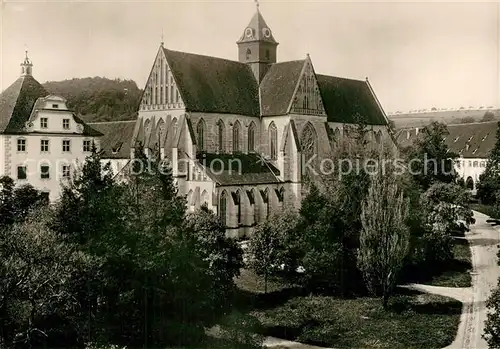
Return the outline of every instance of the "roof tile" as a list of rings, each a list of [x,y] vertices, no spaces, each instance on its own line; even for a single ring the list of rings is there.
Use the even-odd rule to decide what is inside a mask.
[[[103,157],[107,159],[126,159],[130,158],[131,146],[131,141],[132,139],[136,121],[134,119],[129,121],[100,122],[88,123],[89,126],[100,132],[104,135],[101,139],[101,148],[104,152]]]
[[[28,121],[34,105],[38,98],[46,96],[50,94],[30,75],[19,77],[19,78],[4,91],[0,94],[0,132],[4,133],[13,132],[21,132],[25,126],[26,121]]]

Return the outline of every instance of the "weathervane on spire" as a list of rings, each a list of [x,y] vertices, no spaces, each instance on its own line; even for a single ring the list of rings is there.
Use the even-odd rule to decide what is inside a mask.
[[[254,1],[256,5],[257,10],[259,10],[259,1],[258,0],[254,0]]]
[[[163,48],[164,44],[164,37],[163,28],[162,26],[161,37],[161,45]]]

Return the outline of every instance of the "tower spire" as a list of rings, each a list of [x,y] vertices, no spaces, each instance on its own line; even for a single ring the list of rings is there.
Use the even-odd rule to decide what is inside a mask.
[[[28,54],[28,50],[26,46],[25,47],[25,58],[24,60],[21,64],[21,75],[23,76],[32,75],[32,68],[33,64],[32,63],[29,59]]]
[[[250,22],[244,30],[242,35],[238,41],[237,40],[239,61],[249,64],[258,82],[260,82],[271,64],[276,63],[277,59],[277,49],[278,43],[274,38],[271,30],[265,21],[259,9],[259,0],[254,0],[256,7],[256,11]]]

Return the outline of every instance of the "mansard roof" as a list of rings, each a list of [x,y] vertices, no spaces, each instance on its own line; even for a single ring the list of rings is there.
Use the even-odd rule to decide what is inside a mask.
[[[198,155],[198,161],[206,170],[209,177],[220,185],[240,185],[253,184],[251,185],[261,184],[280,183],[281,181],[277,177],[281,172],[271,164],[262,160],[258,154],[222,154],[204,153]]]
[[[20,77],[4,91],[0,95],[0,133],[21,132],[25,126],[26,121],[28,121],[36,101],[41,97],[45,97],[49,94],[37,80],[30,75],[24,75]]]
[[[465,158],[487,158],[490,152],[494,148],[496,141],[496,132],[499,124],[496,122],[487,122],[460,124],[453,124],[447,125],[449,135],[446,136],[445,141],[450,151],[454,152]],[[398,131],[397,138],[398,145],[402,147],[408,147],[413,145],[415,140],[423,136],[422,128],[412,128],[410,129],[402,129]]]
[[[362,121],[369,125],[386,125],[387,121],[367,81],[357,80],[317,74],[317,78],[323,102],[328,118],[328,122],[351,123],[355,123]]]
[[[261,92],[261,115],[264,116],[283,115],[287,113],[305,62],[305,60],[298,60],[294,61],[283,62],[272,64],[263,79],[260,86]]]
[[[104,135],[100,138],[100,143],[103,153],[102,157],[105,159],[129,159],[131,155],[131,143],[133,136],[136,120],[132,120],[128,121],[95,122],[87,124]]]
[[[258,86],[250,67],[244,63],[213,57],[163,49],[169,66],[173,73],[176,84],[186,107],[186,111],[197,112],[207,112],[226,113],[253,116],[259,116],[259,107]]]

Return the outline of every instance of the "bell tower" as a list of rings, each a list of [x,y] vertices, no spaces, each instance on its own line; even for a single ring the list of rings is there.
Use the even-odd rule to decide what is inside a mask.
[[[25,76],[32,75],[32,69],[33,65],[31,61],[29,60],[28,56],[28,52],[26,49],[25,53],[25,57],[24,61],[20,64],[21,66],[21,76]]]
[[[249,64],[257,81],[260,83],[267,71],[270,64],[277,62],[277,49],[278,43],[274,38],[272,32],[266,23],[260,12],[258,1],[256,1],[256,12],[248,25],[245,29],[241,38],[237,41],[238,49],[239,61],[245,63]]]

